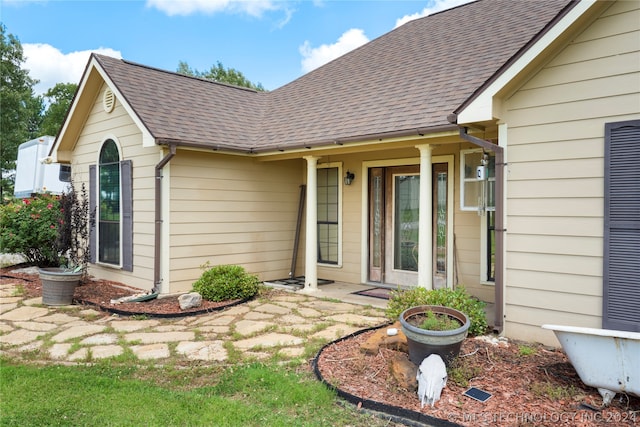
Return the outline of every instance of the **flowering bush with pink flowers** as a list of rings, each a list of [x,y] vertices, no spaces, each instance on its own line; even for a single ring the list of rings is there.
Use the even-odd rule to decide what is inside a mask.
[[[41,266],[56,266],[60,264],[59,248],[57,242],[59,228],[63,222],[63,213],[61,209],[59,197],[45,194],[30,198],[23,199],[0,206],[0,252],[22,254],[28,262]]]

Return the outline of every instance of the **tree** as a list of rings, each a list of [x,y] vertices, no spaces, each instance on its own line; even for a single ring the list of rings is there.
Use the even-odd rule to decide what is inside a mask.
[[[40,135],[49,135],[56,136],[61,128],[78,86],[76,83],[57,83],[54,87],[50,89],[45,93],[44,98],[49,101],[49,105],[42,118],[42,122],[40,126]]]
[[[4,201],[4,194],[13,194],[13,178],[6,176],[7,172],[15,169],[15,163],[17,156],[17,148],[23,142],[36,137],[39,130],[40,119],[43,109],[43,101],[33,93],[33,86],[38,82],[29,76],[28,71],[22,68],[24,59],[22,46],[17,38],[11,34],[6,35],[6,27],[0,22],[0,162],[0,167],[2,171],[2,178],[0,182],[0,201]]]
[[[231,68],[225,68],[221,62],[217,61],[216,65],[211,67],[209,70],[204,72],[192,69],[189,66],[186,62],[180,61],[178,66],[177,73],[189,76],[196,77],[219,82],[250,88],[259,91],[265,91],[265,90],[261,83],[254,84],[250,81],[238,70]]]

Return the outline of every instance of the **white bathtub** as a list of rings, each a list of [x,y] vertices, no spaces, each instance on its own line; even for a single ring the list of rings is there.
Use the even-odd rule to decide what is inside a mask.
[[[612,330],[579,327],[556,325],[543,325],[542,328],[554,331],[564,351],[584,384],[597,388],[603,398],[604,405],[608,405],[614,397],[616,392],[631,394],[640,397],[640,333]]]

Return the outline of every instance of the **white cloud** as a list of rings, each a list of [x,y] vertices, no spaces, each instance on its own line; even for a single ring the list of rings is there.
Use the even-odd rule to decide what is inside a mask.
[[[418,12],[410,15],[406,15],[396,20],[396,28],[402,25],[407,22],[423,17],[427,16],[434,13],[467,3],[474,0],[437,0],[429,2],[433,5],[424,8],[421,12]]]
[[[122,57],[121,52],[108,48],[99,48],[94,50],[78,51],[65,54],[53,46],[46,44],[22,44],[25,60],[22,68],[29,70],[29,76],[40,81],[34,88],[37,95],[41,95],[58,83],[79,83],[80,79],[85,68],[90,54],[94,52],[121,59]]]
[[[344,54],[354,49],[363,45],[369,41],[368,37],[364,33],[362,29],[350,29],[341,35],[337,42],[333,44],[324,44],[315,48],[311,47],[310,43],[306,40],[299,50],[303,58],[301,63],[303,72],[308,72],[319,67]]]
[[[259,17],[266,11],[281,9],[281,6],[270,0],[173,0],[146,0],[147,7],[155,8],[165,13],[170,16],[179,15],[185,16],[198,13],[213,14],[219,12],[228,12],[245,13],[252,16]]]

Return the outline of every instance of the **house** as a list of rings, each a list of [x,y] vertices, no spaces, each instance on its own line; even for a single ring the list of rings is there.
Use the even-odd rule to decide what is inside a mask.
[[[92,274],[163,293],[185,292],[200,275],[202,264],[239,264],[265,281],[286,278],[293,272],[304,276],[304,292],[316,292],[319,277],[337,281],[388,286],[464,287],[476,297],[496,304],[495,329],[510,337],[556,344],[553,334],[540,328],[543,322],[640,331],[640,136],[640,2],[547,0],[532,2],[486,0],[460,6],[408,23],[272,92],[265,93],[185,76],[103,56],[92,55],[51,154],[60,162],[71,164],[75,182],[87,183],[98,218],[92,233]],[[305,202],[297,265],[291,266],[301,194]]]

